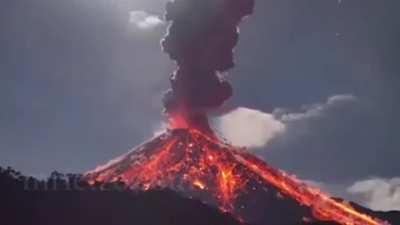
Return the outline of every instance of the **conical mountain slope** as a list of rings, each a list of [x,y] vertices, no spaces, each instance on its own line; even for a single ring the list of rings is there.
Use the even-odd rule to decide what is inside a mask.
[[[297,179],[271,167],[260,159],[246,152],[221,142],[216,138],[193,129],[174,129],[167,132],[138,147],[132,151],[86,174],[86,179],[90,182],[111,182],[122,181],[131,188],[144,190],[160,188],[168,188],[183,193],[188,196],[196,198],[230,212],[240,219],[250,223],[257,224],[261,221],[267,221],[267,217],[279,217],[279,219],[269,220],[268,225],[300,224],[304,217],[313,217],[319,220],[331,221],[345,225],[382,225],[387,223],[358,212],[346,203],[334,200],[317,189],[309,187]]]

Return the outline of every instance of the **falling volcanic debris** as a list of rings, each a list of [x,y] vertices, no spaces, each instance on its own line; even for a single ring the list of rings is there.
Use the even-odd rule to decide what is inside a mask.
[[[253,0],[175,0],[167,4],[166,19],[172,22],[167,35],[162,42],[163,49],[177,62],[178,68],[171,78],[172,89],[167,92],[164,99],[165,109],[171,119],[170,129],[164,133],[104,166],[87,173],[85,177],[90,183],[122,181],[132,189],[147,190],[157,188],[169,188],[203,200],[233,214],[238,218],[247,220],[248,216],[242,211],[240,206],[245,196],[257,191],[272,187],[301,205],[310,208],[313,216],[320,220],[332,221],[344,225],[383,225],[388,223],[361,213],[356,210],[347,203],[335,200],[317,189],[308,186],[294,177],[273,168],[260,159],[242,150],[220,141],[212,132],[208,124],[206,113],[207,109],[220,106],[232,93],[232,87],[217,74],[233,67],[233,49],[238,40],[237,26],[243,17],[251,13],[254,5]]]

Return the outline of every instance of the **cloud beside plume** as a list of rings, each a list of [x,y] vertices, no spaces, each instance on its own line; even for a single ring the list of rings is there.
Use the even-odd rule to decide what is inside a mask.
[[[302,106],[303,112],[285,113],[285,109],[277,109],[275,114],[281,114],[280,119],[285,122],[303,121],[314,118],[323,116],[324,115],[329,114],[329,112],[333,111],[337,108],[340,108],[345,105],[354,103],[358,100],[355,96],[347,94],[341,95],[334,95],[328,98],[326,102],[322,103],[318,103],[308,106]]]
[[[217,129],[222,135],[225,138],[234,145],[243,147],[254,148],[258,148],[262,147],[266,145],[275,137],[285,131],[285,124],[275,118],[274,115],[266,113],[261,111],[245,108],[238,108],[219,118],[217,122]]]
[[[385,179],[381,178],[375,178],[356,182],[351,186],[347,190],[348,193],[358,196],[360,199],[360,203],[374,210],[381,210],[385,211],[392,210],[400,210],[400,178]]]
[[[144,11],[132,11],[130,12],[130,16],[129,20],[131,24],[132,23],[137,27],[141,29],[149,29],[154,28],[160,26],[164,24],[164,22],[163,20],[158,17],[160,16],[150,14]]]
[[[356,181],[350,185],[345,184],[341,183],[327,183],[316,181],[308,180],[304,180],[305,183],[314,187],[316,187],[327,193],[332,194],[330,195],[346,199],[376,211],[391,211],[395,210],[400,211],[400,177],[395,178],[386,179],[384,178],[374,178]]]
[[[357,101],[356,97],[352,95],[334,95],[329,97],[326,102],[313,104],[314,105],[304,106],[299,110],[301,112],[292,112],[286,109],[277,109],[272,113],[268,113],[256,110],[240,107],[218,118],[216,128],[222,135],[225,138],[234,145],[250,148],[258,148],[265,147],[271,140],[280,135],[290,136],[294,133],[298,133],[299,129],[302,129],[300,124],[310,124],[312,120],[324,119],[325,115],[327,118],[334,111]],[[310,130],[310,132],[319,132],[318,130],[314,131]]]

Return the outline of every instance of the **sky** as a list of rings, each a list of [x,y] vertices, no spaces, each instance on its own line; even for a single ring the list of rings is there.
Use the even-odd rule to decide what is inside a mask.
[[[227,76],[234,88],[234,96],[224,105],[223,114],[214,117],[214,128],[233,143],[245,146],[268,162],[337,195],[357,201],[372,208],[385,210],[400,209],[400,139],[398,129],[400,122],[400,27],[399,0],[257,0],[254,14],[241,23],[240,40],[235,52],[236,67]],[[39,176],[55,170],[63,172],[85,172],[125,152],[153,136],[163,125],[161,94],[169,87],[168,78],[174,68],[174,63],[161,51],[159,41],[165,32],[167,25],[163,20],[163,11],[166,0],[15,0],[4,3],[0,10],[0,167],[10,166],[27,174]]]

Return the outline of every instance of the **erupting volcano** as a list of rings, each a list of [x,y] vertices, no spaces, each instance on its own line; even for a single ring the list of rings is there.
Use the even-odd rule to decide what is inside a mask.
[[[388,223],[358,212],[347,203],[335,200],[315,188],[309,187],[294,177],[271,167],[260,159],[241,149],[236,148],[206,135],[195,129],[173,129],[140,146],[136,149],[114,161],[110,164],[99,168],[87,174],[87,179],[92,182],[111,182],[122,181],[133,189],[146,190],[160,188],[169,188],[203,200],[246,221],[246,215],[242,215],[241,206],[245,197],[255,191],[272,186],[285,195],[292,198],[302,205],[310,207],[315,218],[326,221],[333,221],[343,225],[383,225]]]
[[[166,132],[142,145],[108,164],[86,174],[86,179],[90,182],[111,182],[122,181],[132,189],[145,190],[160,188],[169,188],[202,200],[234,215],[246,222],[249,216],[244,212],[245,202],[253,192],[263,191],[267,188],[272,188],[297,202],[300,206],[309,208],[315,218],[319,220],[335,222],[344,225],[384,225],[386,222],[359,212],[347,203],[334,199],[315,188],[309,186],[292,176],[273,168],[257,157],[250,154],[243,149],[236,148],[220,140],[211,130],[206,114],[208,109],[218,107],[233,94],[231,86],[219,74],[233,67],[233,49],[238,40],[238,24],[247,15],[251,14],[254,4],[253,0],[174,0],[167,4],[166,19],[172,22],[162,43],[163,49],[178,64],[178,68],[171,77],[171,90],[167,91],[164,98],[165,111],[169,117],[170,127]]]

